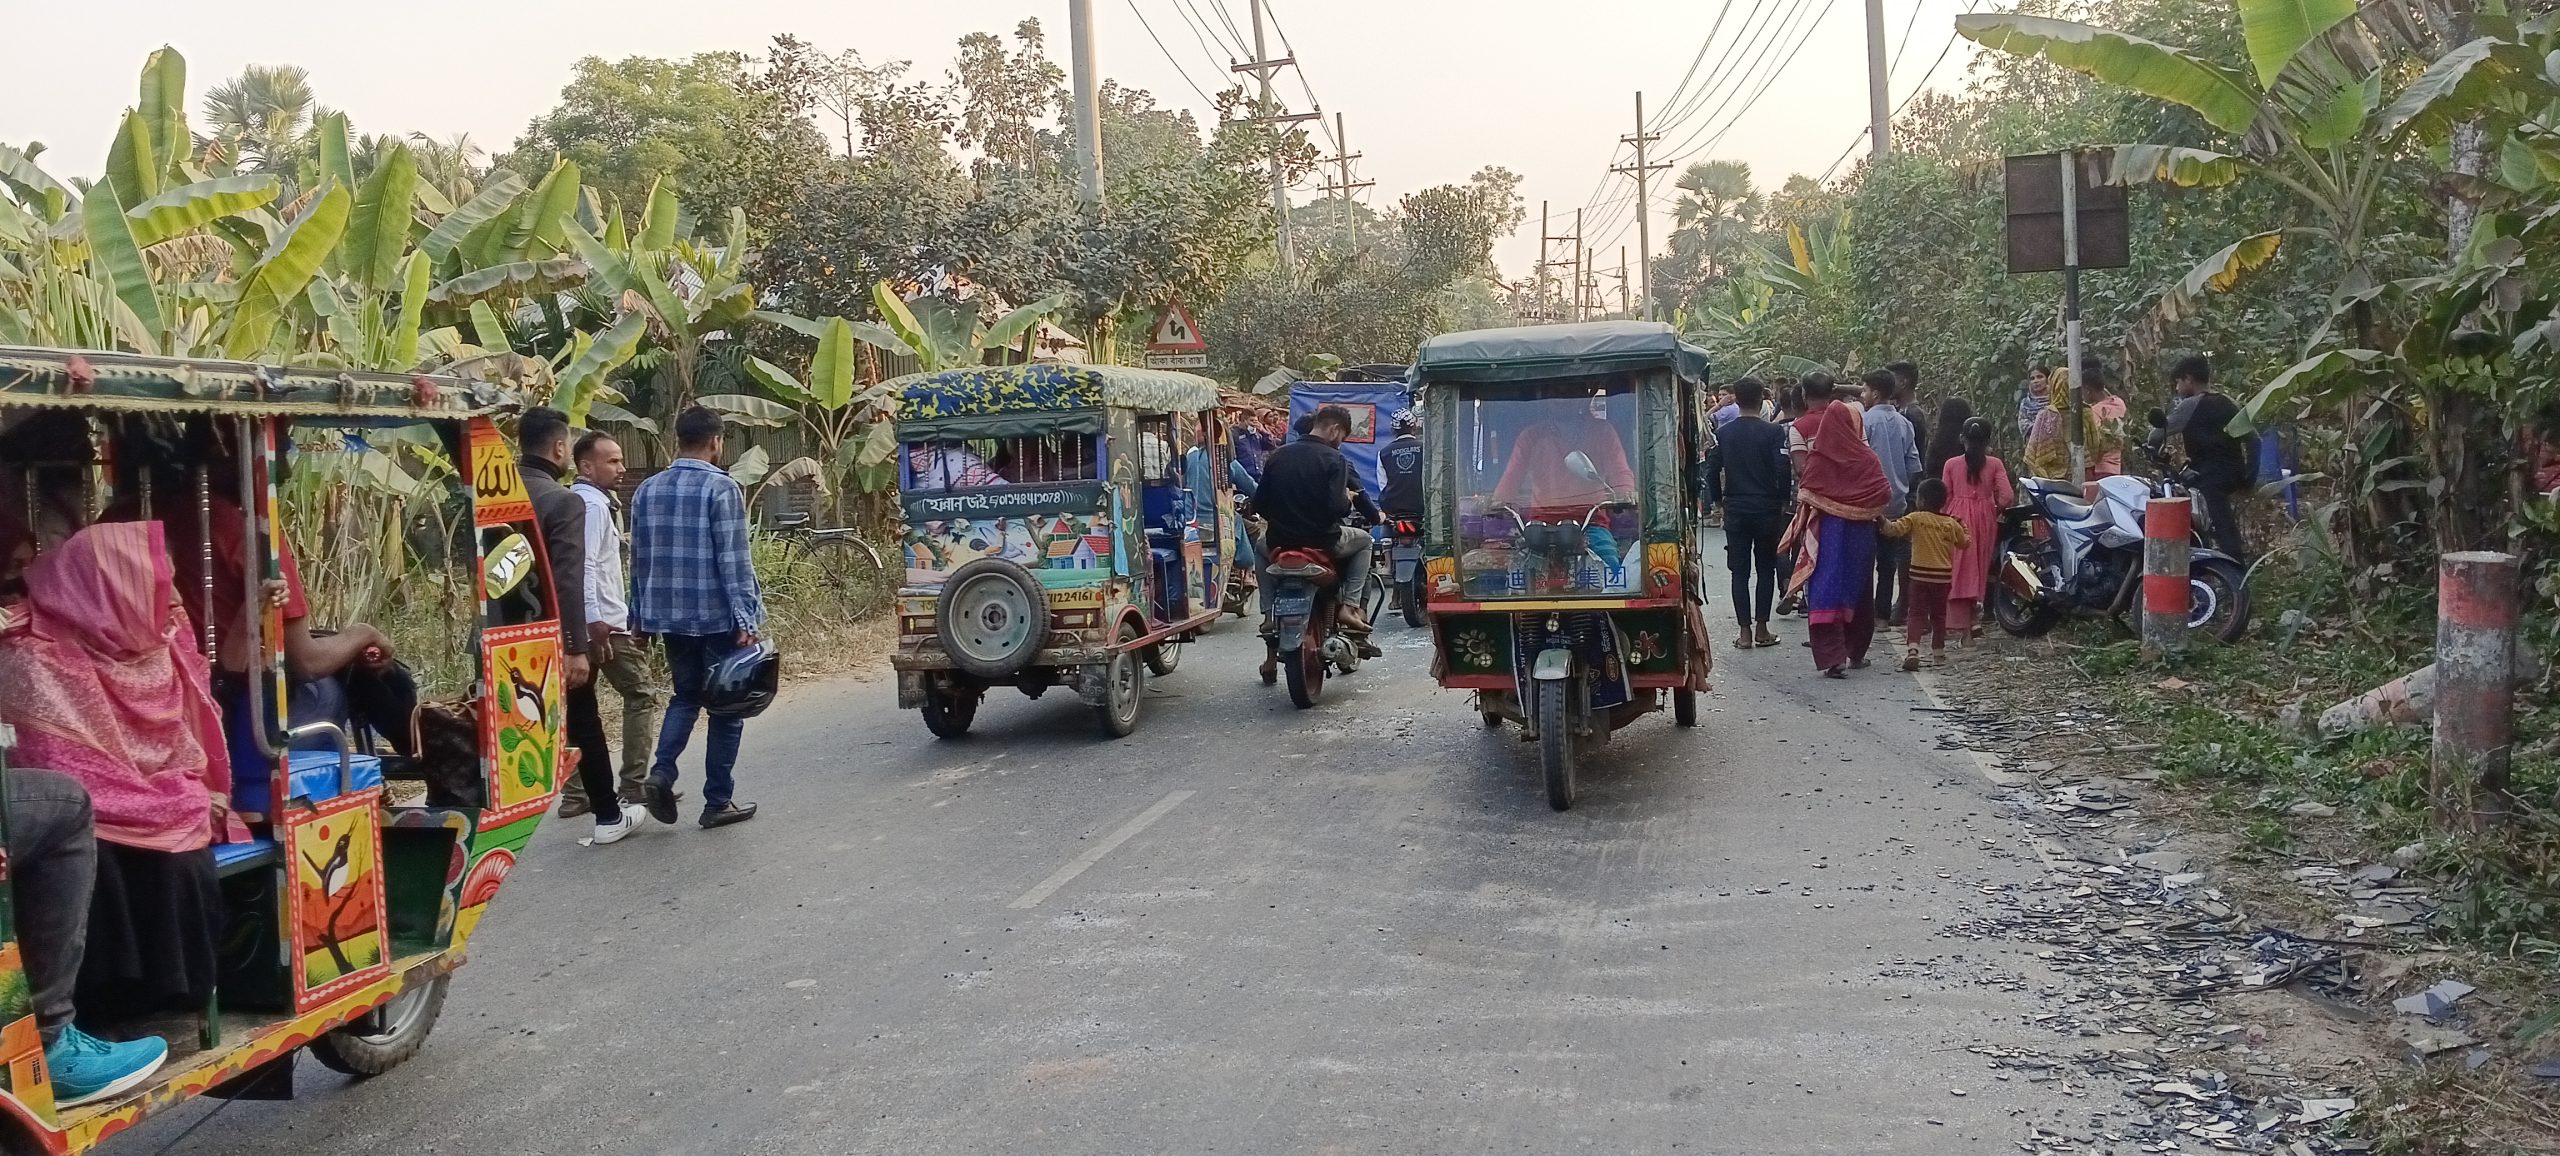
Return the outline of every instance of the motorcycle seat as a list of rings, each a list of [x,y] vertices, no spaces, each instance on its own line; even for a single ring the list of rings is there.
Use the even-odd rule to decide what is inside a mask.
[[[2079,521],[2090,516],[2093,508],[2090,504],[2073,497],[2058,493],[2048,492],[2042,495],[2050,512],[2059,521]]]
[[[1301,547],[1284,549],[1276,552],[1268,569],[1272,575],[1309,581],[1319,586],[1331,586],[1338,576],[1332,556],[1321,550]]]

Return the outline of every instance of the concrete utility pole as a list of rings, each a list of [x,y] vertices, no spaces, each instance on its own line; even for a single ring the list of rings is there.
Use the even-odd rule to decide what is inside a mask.
[[[2083,487],[2089,482],[2084,413],[2086,381],[2083,357],[2079,294],[2078,184],[2079,174],[2076,149],[2059,152],[2064,239],[2064,330],[2067,366],[2070,376],[2068,427],[2072,484]]]
[[[1617,276],[1620,283],[1621,312],[1632,314],[1632,305],[1630,300],[1628,254],[1626,247],[1622,245]]]
[[[1582,210],[1574,210],[1574,321],[1586,320],[1582,315]]]
[[[1635,163],[1631,166],[1613,166],[1612,172],[1633,174],[1636,182],[1636,221],[1638,233],[1639,272],[1642,295],[1641,320],[1653,319],[1654,304],[1650,281],[1649,196],[1649,177],[1651,173],[1671,166],[1648,164],[1648,145],[1660,139],[1658,134],[1650,134],[1646,131],[1643,93],[1635,94],[1636,132],[1630,136],[1622,136],[1621,141],[1634,147]]]
[[[1890,152],[1890,105],[1885,25],[1882,0],[1865,0],[1867,32],[1867,58],[1870,94],[1871,138],[1871,156],[1881,158]]]
[[[1356,190],[1374,187],[1375,181],[1354,182],[1351,178],[1351,162],[1360,158],[1362,154],[1350,152],[1343,114],[1338,111],[1335,115],[1335,142],[1340,151],[1339,155],[1326,160],[1338,166],[1338,181],[1323,186],[1324,191],[1341,197],[1343,211],[1349,227],[1352,252],[1356,254],[1360,248],[1360,228],[1357,213],[1350,200],[1351,194]]]
[[[1541,200],[1540,251],[1537,267],[1537,309],[1544,313],[1549,295],[1549,268],[1550,216],[1549,201]]]
[[[1287,185],[1280,156],[1282,126],[1320,118],[1321,113],[1280,114],[1274,101],[1272,74],[1278,69],[1295,65],[1294,57],[1271,58],[1266,50],[1264,0],[1249,0],[1253,32],[1254,60],[1232,66],[1231,72],[1256,74],[1260,86],[1254,121],[1269,129],[1269,167],[1279,256],[1285,277],[1294,283],[1295,263]]]
[[[1069,0],[1073,114],[1081,200],[1087,207],[1098,210],[1104,205],[1104,187],[1101,156],[1102,150],[1092,8],[1092,0]]]

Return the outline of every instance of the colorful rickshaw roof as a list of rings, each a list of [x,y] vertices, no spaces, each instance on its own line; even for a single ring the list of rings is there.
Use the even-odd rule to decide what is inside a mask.
[[[899,417],[903,421],[1118,407],[1150,412],[1195,412],[1219,407],[1219,387],[1209,379],[1188,373],[1080,363],[1043,362],[1019,365],[970,367],[900,377],[883,384],[900,395]]]
[[[1659,366],[1670,368],[1681,377],[1703,382],[1709,369],[1707,350],[1683,341],[1668,324],[1639,321],[1606,321],[1479,330],[1435,336],[1422,344],[1413,369],[1414,381],[1515,381],[1609,373]]]
[[[0,346],[0,406],[25,406],[366,419],[449,420],[518,408],[520,401],[512,392],[490,383],[441,374],[412,375],[287,368],[232,361],[151,357],[119,352]]]

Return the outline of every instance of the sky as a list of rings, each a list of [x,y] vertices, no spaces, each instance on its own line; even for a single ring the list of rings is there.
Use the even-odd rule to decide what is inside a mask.
[[[1821,174],[1862,143],[1867,107],[1862,6],[1837,0],[1587,0],[1570,6],[1517,0],[1270,0],[1273,55],[1293,50],[1301,70],[1279,74],[1276,92],[1292,111],[1341,112],[1373,207],[1498,163],[1524,175],[1530,223],[1495,253],[1507,277],[1526,276],[1537,257],[1537,215],[1543,200],[1560,235],[1582,208],[1595,266],[1614,270],[1619,246],[1634,247],[1631,180],[1607,172],[1634,126],[1636,92],[1644,89],[1659,142],[1653,160],[1741,159],[1765,189],[1794,172]],[[830,52],[852,47],[869,61],[914,60],[918,74],[941,74],[962,35],[1040,18],[1059,63],[1066,62],[1067,0],[721,0],[620,0],[611,6],[540,0],[444,0],[427,8],[305,4],[288,19],[250,19],[198,0],[113,0],[102,4],[31,4],[11,18],[18,43],[47,47],[13,62],[12,99],[0,105],[0,143],[46,143],[45,167],[59,177],[95,175],[147,52],[168,43],[188,57],[192,115],[203,89],[251,63],[303,65],[323,102],[346,111],[358,132],[467,133],[493,151],[511,143],[529,120],[552,105],[579,56],[679,56],[705,50],[759,51],[773,34],[789,32]],[[1246,0],[1094,0],[1098,60],[1103,74],[1154,93],[1162,104],[1208,112],[1194,85],[1214,95],[1252,30]],[[1972,46],[1952,39],[1952,16],[1983,0],[1881,0],[1897,105],[1922,87],[1961,88]],[[1657,177],[1654,246],[1664,246],[1673,170]],[[1694,61],[1698,75],[1671,104]]]

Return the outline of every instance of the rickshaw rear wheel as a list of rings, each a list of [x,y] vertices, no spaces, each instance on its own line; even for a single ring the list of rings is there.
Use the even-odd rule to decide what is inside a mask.
[[[1535,682],[1536,714],[1539,731],[1541,764],[1548,800],[1552,809],[1561,812],[1572,807],[1575,796],[1575,743],[1571,728],[1574,720],[1569,704],[1576,696],[1573,678]]]
[[[1135,625],[1123,625],[1120,634],[1121,646],[1105,664],[1105,702],[1094,709],[1105,737],[1115,738],[1126,737],[1136,729],[1147,676],[1146,666],[1137,647],[1127,645],[1141,635]]]
[[[1144,654],[1145,663],[1151,674],[1158,677],[1171,675],[1178,668],[1184,643],[1169,639],[1147,648]]]
[[[1698,724],[1698,712],[1699,698],[1697,692],[1683,688],[1672,690],[1673,711],[1676,726],[1684,728],[1695,728]]]
[[[450,975],[407,988],[367,1016],[316,1038],[308,1047],[313,1058],[331,1070],[357,1077],[378,1077],[421,1051],[445,1004]]]
[[[964,736],[972,724],[975,712],[983,698],[983,692],[928,687],[920,712],[929,731],[938,738],[955,739]]]

